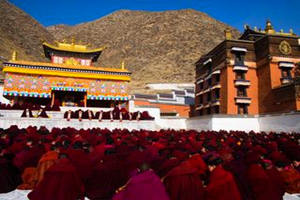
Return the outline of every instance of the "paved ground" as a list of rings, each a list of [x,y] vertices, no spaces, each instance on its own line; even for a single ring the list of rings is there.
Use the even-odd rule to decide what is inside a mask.
[[[27,198],[27,194],[31,191],[29,190],[16,190],[9,193],[4,194],[0,194],[0,200],[28,200]],[[295,194],[291,195],[286,193],[284,196],[284,200],[300,200],[300,194]],[[85,198],[85,200],[88,200],[88,198]]]

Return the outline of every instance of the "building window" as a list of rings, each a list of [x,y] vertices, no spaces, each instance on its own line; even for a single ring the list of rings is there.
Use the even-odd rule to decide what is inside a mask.
[[[199,87],[202,91],[203,87],[203,83],[202,81],[199,85]]]
[[[211,86],[212,84],[212,79],[210,77],[208,80],[208,86]]]
[[[215,114],[219,114],[219,106],[215,106],[214,108],[214,112]]]
[[[236,72],[236,80],[245,80],[245,72]]]
[[[218,83],[220,82],[220,74],[216,74],[215,77],[215,82]]]
[[[238,52],[236,53],[235,54],[235,65],[244,66],[244,57],[245,57],[244,53]]]
[[[238,87],[237,90],[237,96],[240,97],[247,97],[247,91],[245,87]]]
[[[220,89],[216,89],[215,92],[215,98],[216,100],[220,98]]]
[[[291,70],[289,69],[282,69],[282,78],[292,79],[290,78],[292,78],[291,74]]]
[[[238,114],[248,114],[248,105],[246,104],[238,104]]]
[[[206,110],[206,114],[211,114],[211,108],[207,108]]]
[[[202,104],[203,104],[203,95],[199,96],[199,103]]]
[[[199,113],[200,116],[204,115],[203,114],[203,110],[200,110]]]
[[[211,100],[211,92],[208,92],[207,95],[207,102],[210,102]]]

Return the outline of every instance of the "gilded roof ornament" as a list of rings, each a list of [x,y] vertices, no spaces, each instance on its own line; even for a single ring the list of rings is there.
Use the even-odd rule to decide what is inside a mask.
[[[125,68],[125,63],[124,59],[121,63],[121,69],[124,70]]]
[[[289,55],[293,52],[292,51],[291,45],[286,41],[284,40],[280,43],[279,48],[280,52],[285,55]]]
[[[226,28],[224,32],[225,32],[225,39],[227,40],[231,40],[232,38],[232,34],[230,29],[228,28]]]
[[[17,61],[17,52],[15,51],[12,52],[12,56],[11,60],[13,61]]]

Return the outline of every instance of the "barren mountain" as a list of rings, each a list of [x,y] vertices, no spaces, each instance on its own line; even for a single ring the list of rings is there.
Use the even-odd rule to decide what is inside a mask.
[[[194,81],[194,63],[202,54],[207,52],[224,39],[224,30],[228,28],[232,29],[233,34],[236,38],[240,33],[231,27],[223,23],[216,20],[201,12],[193,10],[185,10],[158,12],[120,10],[97,20],[73,26],[60,25],[48,27],[48,30],[59,40],[65,39],[69,40],[74,37],[84,43],[92,44],[92,47],[107,46],[99,60],[99,66],[111,66],[118,67],[123,59],[128,69],[132,72],[132,85],[134,90],[137,91],[143,88],[145,83],[154,82],[190,82]]]
[[[69,40],[75,36],[77,43],[90,44],[90,48],[94,48],[103,46],[107,46],[96,65],[110,67],[120,67],[120,63],[124,60],[128,69],[132,72],[132,92],[137,92],[144,88],[144,84],[152,82],[194,82],[194,63],[202,54],[207,52],[224,39],[224,30],[228,28],[232,29],[233,34],[236,38],[240,34],[236,29],[216,20],[201,12],[193,10],[185,10],[158,12],[152,12],[120,10],[94,21],[80,24],[74,26],[62,25],[58,25],[45,28],[30,16],[21,10],[5,0],[0,0],[0,62],[9,59],[13,50],[17,50],[19,59],[38,61],[45,60],[42,48],[42,42],[47,41],[53,43],[55,39],[60,41],[64,39]]]
[[[20,59],[29,59],[37,61],[43,60],[42,51],[42,42],[44,41],[53,42],[54,38],[46,29],[29,15],[12,4],[5,0],[0,0],[0,56],[4,59],[10,59],[12,51],[16,50],[18,53]]]

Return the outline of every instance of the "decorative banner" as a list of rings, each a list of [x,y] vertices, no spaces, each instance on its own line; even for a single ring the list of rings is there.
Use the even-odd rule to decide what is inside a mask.
[[[128,82],[124,81],[95,80],[95,79],[72,78],[48,76],[29,75],[9,73],[6,73],[4,84],[4,96],[19,96],[30,97],[51,98],[51,90],[59,91],[82,92],[87,92],[87,98],[93,100],[128,100]]]

